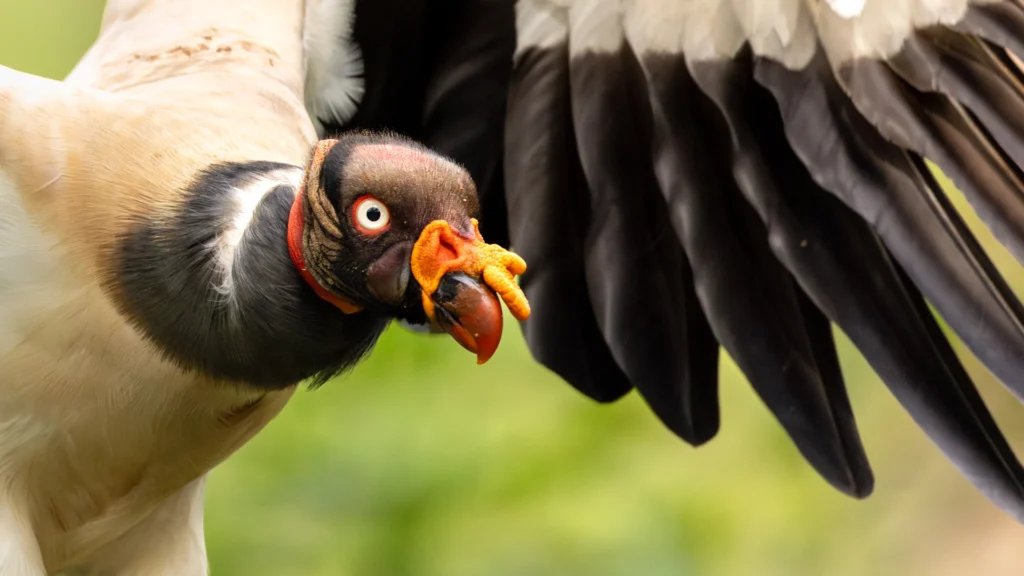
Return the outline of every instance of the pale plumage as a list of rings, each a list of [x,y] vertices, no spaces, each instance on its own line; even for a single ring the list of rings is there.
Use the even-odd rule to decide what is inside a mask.
[[[302,103],[301,5],[285,2],[109,2],[101,36],[65,85],[0,68],[0,316],[4,324],[0,342],[0,475],[3,479],[0,574],[40,574],[73,565],[105,567],[104,573],[197,574],[205,570],[200,491],[187,488],[259,430],[285,403],[293,390],[273,392],[227,387],[200,375],[186,375],[122,318],[102,287],[111,273],[108,243],[140,214],[176,203],[192,172],[213,160],[262,159],[304,164],[315,135]],[[82,193],[84,189],[102,190],[99,196]],[[260,186],[243,192],[256,198]]]

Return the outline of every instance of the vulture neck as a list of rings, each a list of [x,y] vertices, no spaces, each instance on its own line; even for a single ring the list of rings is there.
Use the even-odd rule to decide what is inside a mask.
[[[324,204],[328,204],[320,185],[320,171],[327,154],[338,140],[322,140],[316,145],[302,182],[299,187],[290,210],[287,228],[287,240],[290,258],[300,275],[319,297],[330,303],[346,314],[352,314],[361,311],[362,307],[350,301],[343,296],[329,289],[315,277],[316,273],[306,260],[306,242],[315,242],[311,227],[307,225],[307,221],[317,219],[311,204],[318,201]],[[323,228],[324,222],[320,221],[316,226]]]
[[[176,362],[218,378],[246,383],[267,389],[283,388],[312,377],[317,384],[355,364],[370,349],[388,322],[388,317],[368,310],[348,315],[318,295],[296,268],[288,246],[289,217],[303,181],[303,169],[276,162],[213,165],[192,184],[174,218],[143,223],[121,246],[118,295],[127,311]]]

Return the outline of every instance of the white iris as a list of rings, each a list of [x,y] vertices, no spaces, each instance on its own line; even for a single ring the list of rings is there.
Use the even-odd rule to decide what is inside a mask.
[[[360,201],[355,210],[356,221],[360,228],[372,232],[381,230],[389,224],[390,220],[390,214],[386,205],[378,200],[373,198],[367,198]]]

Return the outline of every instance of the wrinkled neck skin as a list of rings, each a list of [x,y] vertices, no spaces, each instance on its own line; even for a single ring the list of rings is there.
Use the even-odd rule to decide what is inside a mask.
[[[289,213],[303,178],[303,168],[283,164],[260,162],[215,165],[196,179],[172,217],[160,222],[143,220],[118,245],[118,298],[123,308],[172,359],[188,369],[195,369],[213,377],[238,381],[266,389],[280,389],[311,377],[316,385],[356,364],[372,347],[391,317],[373,309],[347,315],[317,296],[296,270],[288,253],[287,232]]]

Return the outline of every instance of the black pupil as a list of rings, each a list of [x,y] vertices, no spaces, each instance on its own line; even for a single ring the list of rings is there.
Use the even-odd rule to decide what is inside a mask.
[[[367,219],[371,222],[376,222],[380,219],[382,215],[380,209],[377,207],[371,207],[367,210],[366,215]]]

